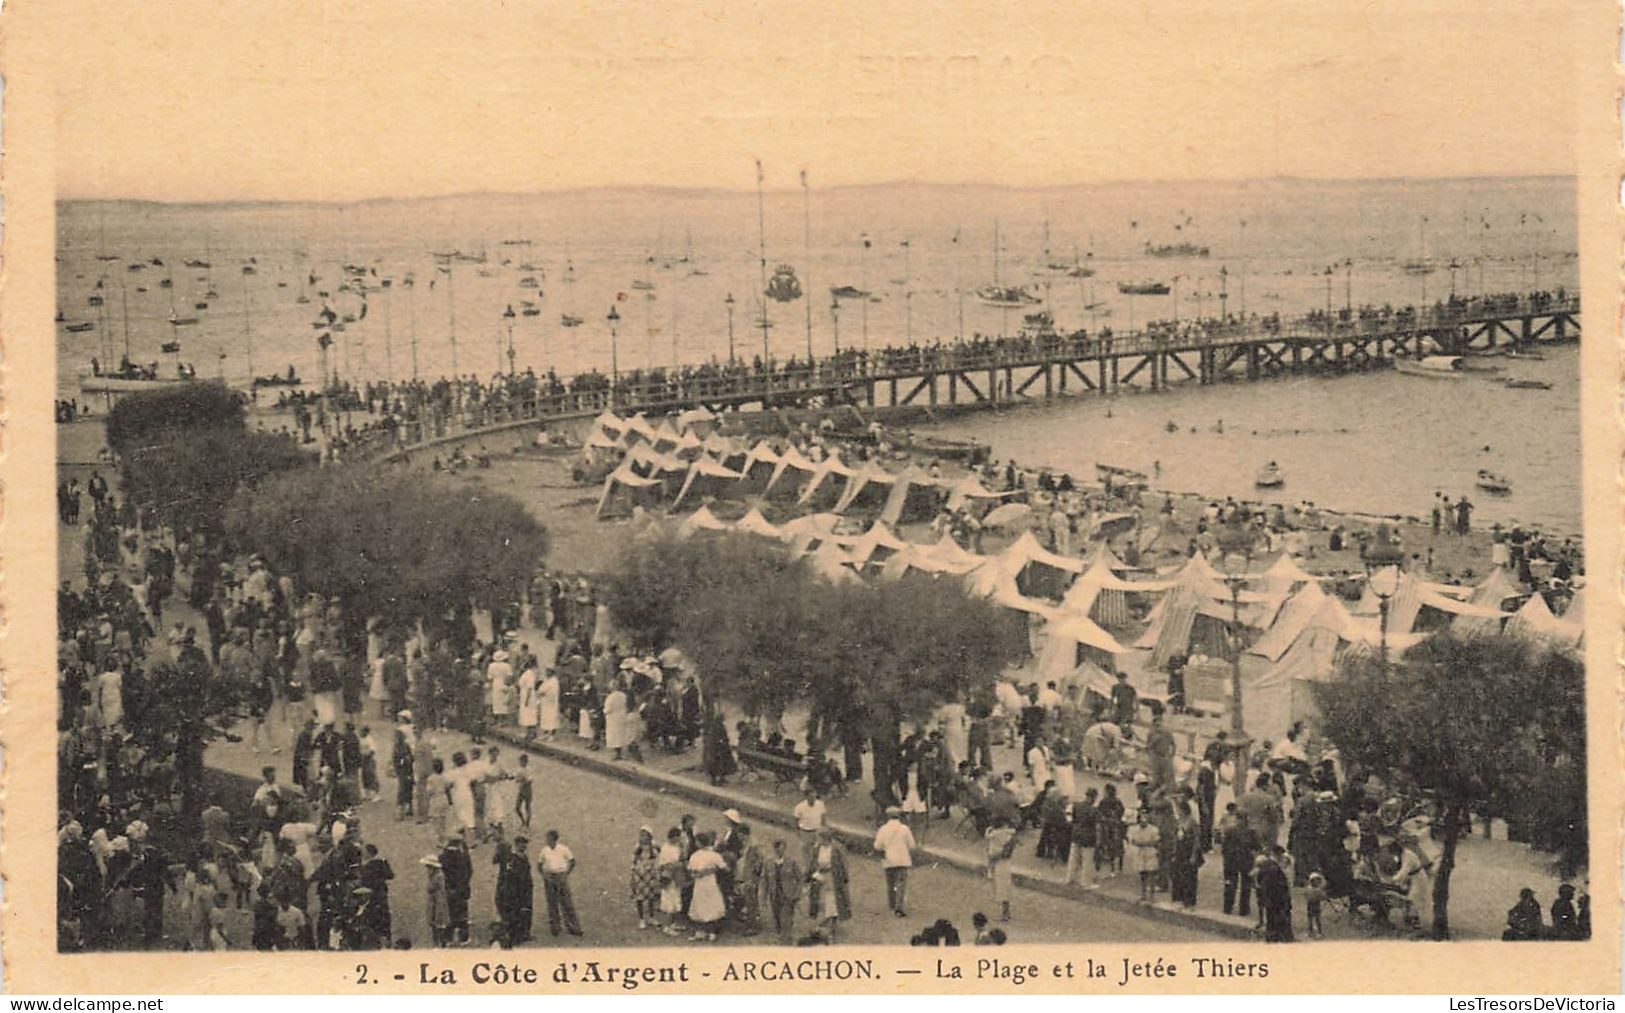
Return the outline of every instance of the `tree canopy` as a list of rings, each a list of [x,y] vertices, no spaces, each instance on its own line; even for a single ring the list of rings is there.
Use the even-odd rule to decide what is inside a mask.
[[[167,433],[188,433],[202,429],[242,430],[245,425],[245,411],[242,396],[221,384],[199,382],[176,384],[155,390],[135,392],[121,397],[109,412],[105,427],[108,446],[118,455],[125,456],[138,447],[161,438]]]
[[[1510,824],[1534,829],[1532,844],[1558,853],[1560,865],[1570,873],[1586,863],[1586,746],[1583,666],[1578,659],[1506,637],[1453,638],[1442,633],[1420,644],[1387,668],[1368,655],[1355,656],[1341,666],[1338,679],[1315,686],[1323,729],[1345,758],[1390,780],[1411,781],[1438,801],[1444,855],[1435,874],[1434,931],[1441,938],[1448,935],[1449,879],[1460,834],[1473,814],[1502,816]]]
[[[907,580],[879,585],[831,583],[776,544],[752,535],[728,534],[685,540],[663,534],[629,544],[605,581],[605,600],[615,621],[651,650],[676,645],[695,663],[710,693],[753,714],[775,716],[792,703],[806,704],[821,735],[860,734],[894,745],[899,721],[923,718],[943,702],[961,699],[990,684],[1010,658],[994,607],[951,581]]]
[[[238,493],[227,510],[228,533],[239,547],[261,553],[275,572],[289,575],[299,588],[338,601],[348,622],[361,623],[373,616],[393,629],[406,629],[419,620],[431,620],[475,606],[488,607],[519,599],[549,545],[545,529],[514,498],[488,492],[459,490],[437,476],[372,467],[302,469]]]
[[[179,531],[200,530],[212,535],[220,532],[227,503],[240,488],[253,486],[267,476],[314,463],[313,456],[301,450],[288,436],[219,426],[184,431],[170,430],[156,434],[154,439],[130,450],[123,458],[124,492],[138,504],[153,509],[161,520]]]

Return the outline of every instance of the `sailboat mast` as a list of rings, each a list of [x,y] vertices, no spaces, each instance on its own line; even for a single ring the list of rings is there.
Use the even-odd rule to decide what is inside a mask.
[[[759,298],[761,302],[761,325],[763,340],[763,365],[768,365],[771,361],[769,341],[769,322],[766,297],[767,286],[765,242],[765,203],[763,189],[765,177],[761,161],[757,158],[756,163],[758,190],[759,256],[759,271],[760,275]]]
[[[244,330],[248,372],[252,391],[252,383],[255,376],[253,360],[253,349],[251,315],[252,311],[251,293],[249,282],[249,275],[246,271],[241,274],[244,297]]]
[[[391,304],[390,296],[392,289],[392,279],[382,279],[381,284],[383,292],[384,312],[383,325],[384,331],[386,366],[386,377],[393,382],[391,316],[390,308]]]
[[[128,362],[130,351],[130,342],[127,283],[121,273],[121,303],[123,326],[124,359]]]
[[[415,383],[419,378],[418,359],[418,337],[415,322],[415,281],[408,276],[408,280],[413,283],[408,285],[409,291],[408,301],[409,305],[409,336],[410,342],[412,379]]]
[[[814,360],[812,328],[813,324],[812,289],[810,277],[811,252],[810,235],[810,190],[807,171],[803,169],[799,175],[803,191],[804,229],[804,272],[803,281],[806,292],[805,303],[805,320],[808,367],[810,371]]]
[[[460,376],[457,355],[457,345],[455,309],[454,264],[449,262],[446,267],[446,271],[448,279],[448,313],[450,333],[449,337],[452,373],[454,380]]]

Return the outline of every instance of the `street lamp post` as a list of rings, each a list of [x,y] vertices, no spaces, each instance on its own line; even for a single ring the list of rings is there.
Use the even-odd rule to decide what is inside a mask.
[[[832,297],[832,302],[830,308],[833,330],[834,352],[838,358],[840,351],[840,343],[839,320],[840,305],[838,297]]]
[[[613,304],[606,318],[609,325],[611,337],[611,360],[612,374],[609,400],[611,409],[615,407],[617,399],[618,387],[618,340],[617,327],[621,318]]]
[[[1390,601],[1397,593],[1398,575],[1397,566],[1402,557],[1396,558],[1380,551],[1373,551],[1366,556],[1365,561],[1369,587],[1378,600],[1379,624],[1379,657],[1383,673],[1388,672],[1388,653],[1387,638]]]
[[[724,299],[727,312],[728,322],[728,361],[731,367],[735,361],[734,311],[735,300],[730,291]]]
[[[516,315],[514,310],[510,303],[502,315],[504,320],[507,336],[507,344],[506,355],[508,362],[508,372],[511,377],[516,372],[515,363],[516,353],[513,335],[513,329]],[[501,367],[501,351],[499,347],[499,372]]]
[[[1232,525],[1222,536],[1226,553],[1224,581],[1230,593],[1231,603],[1230,641],[1231,657],[1230,731],[1233,738],[1235,783],[1237,792],[1245,790],[1245,772],[1248,768],[1250,741],[1244,730],[1241,660],[1242,650],[1239,608],[1241,591],[1249,578],[1248,572],[1254,547],[1254,532],[1243,523]]]

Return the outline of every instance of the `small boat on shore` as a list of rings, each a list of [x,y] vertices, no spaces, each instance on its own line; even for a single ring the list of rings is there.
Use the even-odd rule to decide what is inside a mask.
[[[1097,481],[1104,483],[1109,481],[1116,486],[1132,485],[1149,486],[1149,478],[1145,473],[1135,470],[1109,464],[1097,463],[1095,467]]]
[[[1538,380],[1509,378],[1502,382],[1504,386],[1510,389],[1531,390],[1551,390],[1552,384]]]
[[[1285,476],[1283,472],[1275,461],[1271,461],[1255,474],[1255,487],[1262,489],[1275,489],[1283,487],[1285,482]]]
[[[94,329],[94,324],[91,322],[79,322],[81,323],[68,324],[64,329],[70,333],[83,333],[88,332]]]
[[[1483,491],[1497,495],[1509,495],[1512,491],[1511,482],[1505,478],[1487,470],[1481,469],[1477,473],[1476,486]]]

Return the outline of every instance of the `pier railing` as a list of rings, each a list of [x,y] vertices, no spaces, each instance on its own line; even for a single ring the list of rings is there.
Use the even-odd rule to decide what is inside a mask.
[[[1206,319],[1160,323],[1126,333],[1033,331],[1016,336],[873,350],[849,349],[814,362],[795,361],[758,370],[740,363],[673,375],[607,377],[595,373],[545,390],[541,380],[531,377],[532,389],[512,392],[499,386],[487,387],[454,405],[432,404],[382,430],[374,426],[352,443],[357,450],[384,451],[539,422],[592,416],[602,412],[662,412],[705,404],[771,403],[842,394],[850,388],[931,374],[987,372],[1093,359],[1188,352],[1271,341],[1355,341],[1402,333],[1437,333],[1508,319],[1578,313],[1578,297],[1544,294],[1508,296],[1421,308],[1361,308],[1289,318]]]

